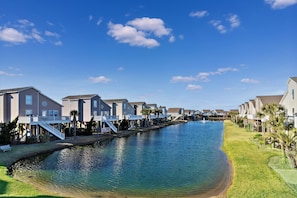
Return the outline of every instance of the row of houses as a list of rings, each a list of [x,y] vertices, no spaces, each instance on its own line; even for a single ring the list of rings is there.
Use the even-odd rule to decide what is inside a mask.
[[[286,117],[289,122],[294,123],[294,127],[297,128],[297,100],[296,96],[297,84],[297,77],[290,77],[287,82],[287,89],[283,95],[278,95],[260,96],[256,96],[256,98],[245,102],[239,106],[239,117],[244,118],[246,118],[247,122],[254,125],[254,127],[256,127],[267,120],[267,117],[261,118],[258,116],[259,112],[263,114],[262,109],[266,104],[276,104],[280,105],[285,108],[285,113]]]
[[[157,121],[172,120],[180,118],[185,114],[184,108],[170,108],[168,109],[164,106],[159,106],[156,104],[148,104],[145,102],[130,102],[126,99],[111,99],[103,100],[98,94],[73,95],[62,98],[62,104],[61,104],[47,96],[37,89],[33,87],[22,87],[20,88],[4,89],[0,90],[0,123],[5,123],[13,120],[18,116],[18,127],[19,139],[26,139],[28,135],[39,136],[44,133],[49,133],[59,139],[65,139],[65,133],[62,129],[65,125],[70,127],[71,119],[70,112],[74,110],[78,112],[77,119],[81,127],[86,127],[86,125],[92,118],[97,124],[97,128],[99,132],[118,131],[118,123],[124,120],[128,121],[131,127],[139,125],[143,119],[147,119],[151,122]],[[143,109],[151,109],[150,113],[147,115],[143,115]]]

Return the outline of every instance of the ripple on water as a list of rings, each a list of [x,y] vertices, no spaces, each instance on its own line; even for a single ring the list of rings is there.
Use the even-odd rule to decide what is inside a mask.
[[[94,194],[101,195],[107,193],[111,193],[130,196],[145,196],[150,197],[175,196],[186,196],[204,193],[216,187],[226,179],[226,173],[229,173],[229,166],[225,155],[220,149],[222,141],[223,127],[223,122],[207,122],[203,124],[196,122],[189,122],[189,123],[167,127],[159,130],[144,133],[126,138],[117,138],[105,145],[95,144],[91,146],[76,147],[55,152],[51,154],[42,155],[21,161],[14,165],[14,175],[21,180],[45,186],[55,191],[69,191],[87,195]]]

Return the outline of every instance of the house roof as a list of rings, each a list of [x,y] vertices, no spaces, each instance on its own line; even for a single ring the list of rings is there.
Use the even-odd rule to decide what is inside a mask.
[[[17,88],[5,89],[0,90],[0,95],[3,94],[7,94],[18,93],[22,91],[24,91],[28,89],[32,89],[36,90],[39,94],[47,98],[57,104],[61,106],[62,106],[61,104],[50,98],[42,93],[40,93],[42,92],[32,86],[27,86],[29,87],[21,87]]]
[[[39,93],[40,91],[31,86],[29,87],[21,87],[17,88],[5,89],[0,90],[0,93],[17,93],[21,91],[23,91],[27,89],[31,89],[32,88],[38,91]]]
[[[62,100],[73,100],[86,99],[90,99],[96,96],[99,96],[96,94],[87,94],[83,95],[73,95],[64,97]]]
[[[105,99],[104,101],[107,103],[118,102],[129,101],[126,99]]]
[[[297,77],[290,77],[290,79],[291,79],[297,83]]]
[[[284,95],[274,95],[270,96],[257,96],[256,98],[260,99],[263,105],[270,104],[279,104],[279,103],[281,100],[283,96]]]
[[[145,102],[128,102],[132,105],[140,105],[147,104]]]
[[[168,111],[166,112],[171,113],[179,113],[180,110],[184,108],[168,108]]]

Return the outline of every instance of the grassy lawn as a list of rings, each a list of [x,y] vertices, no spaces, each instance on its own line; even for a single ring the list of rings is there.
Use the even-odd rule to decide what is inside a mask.
[[[39,191],[39,190],[32,186],[19,181],[11,177],[6,175],[7,168],[4,166],[0,166],[0,197],[58,197],[56,196],[49,196],[45,194],[52,194],[50,193],[43,193]]]
[[[245,129],[239,128],[229,121],[225,121],[225,128],[223,149],[226,153],[232,162],[233,168],[233,182],[227,193],[227,197],[283,197],[290,198],[297,197],[297,194],[289,187],[278,173],[268,166],[269,159],[273,156],[282,156],[281,152],[270,149],[259,148],[252,140],[256,133],[254,132],[247,132]]]

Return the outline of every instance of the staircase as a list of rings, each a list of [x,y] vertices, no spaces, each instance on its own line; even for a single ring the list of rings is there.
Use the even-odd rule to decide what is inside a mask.
[[[58,138],[62,140],[66,139],[65,138],[65,134],[62,133],[54,127],[50,125],[45,122],[39,122],[38,124],[43,128],[49,132],[54,135]]]
[[[117,129],[111,122],[107,120],[105,116],[102,116],[102,121],[106,123],[107,123],[108,126],[116,133],[117,133]]]
[[[182,117],[183,117],[183,115],[179,115],[172,120],[175,121]]]

